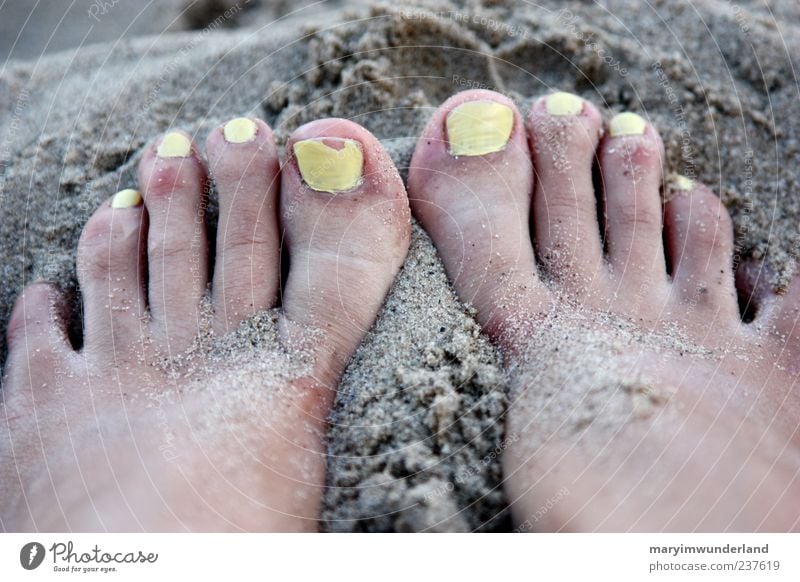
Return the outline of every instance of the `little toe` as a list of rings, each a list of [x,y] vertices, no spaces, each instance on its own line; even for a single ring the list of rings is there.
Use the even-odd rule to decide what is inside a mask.
[[[402,181],[392,161],[379,142],[364,128],[344,119],[324,119],[307,124],[295,131],[287,145],[287,160],[281,172],[281,215],[290,262],[288,276],[282,299],[283,312],[282,327],[285,339],[290,342],[307,341],[315,357],[315,377],[329,386],[334,383],[374,320],[405,258],[409,246],[410,228],[408,201]]]
[[[201,300],[207,285],[207,245],[204,213],[207,195],[207,174],[203,163],[188,135],[178,131],[171,131],[160,138],[148,149],[139,165],[139,180],[149,220],[148,239],[148,301],[152,317],[152,328],[155,338],[171,349],[180,351],[186,347],[198,332]]]
[[[620,293],[638,288],[641,283],[666,285],[666,271],[662,233],[662,205],[660,193],[662,175],[663,145],[658,132],[641,117],[632,113],[621,113],[611,120],[608,133],[602,141],[599,150],[605,208],[605,220],[608,257],[612,273],[620,285]]]
[[[73,351],[67,335],[64,314],[64,301],[61,292],[51,284],[40,282],[26,286],[16,301],[9,320],[7,329],[8,353],[6,369],[9,374],[18,376],[13,383],[31,386],[32,370],[37,370],[39,366],[44,366],[48,370],[52,370],[67,361],[67,356]]]
[[[530,236],[530,211],[533,174],[527,139],[521,115],[510,99],[492,91],[470,90],[450,98],[436,110],[419,139],[409,169],[409,194],[414,213],[431,237],[439,252],[450,278],[462,300],[476,307],[478,319],[490,336],[503,343],[503,331],[512,328],[517,315],[539,313],[549,308],[549,296],[537,276],[532,242]]]
[[[764,292],[760,295],[758,308],[755,319],[752,323],[760,332],[774,339],[778,343],[781,354],[780,361],[787,362],[793,373],[800,373],[800,364],[798,360],[800,356],[800,275],[796,274],[787,289]]]
[[[533,203],[534,229],[537,252],[553,278],[573,292],[594,287],[595,278],[604,274],[603,250],[597,216],[596,199],[592,176],[597,146],[602,130],[602,117],[593,105],[570,93],[555,93],[536,101],[529,116],[529,131],[536,176],[536,182]]]
[[[272,132],[264,122],[257,119],[237,118],[211,132],[207,141],[207,152],[210,171],[218,192],[220,205],[213,284],[213,297],[216,330],[221,333],[229,331],[255,312],[272,306],[276,301],[280,283],[280,235],[277,218],[277,204],[279,188],[279,162]]]
[[[143,317],[146,312],[145,278],[146,274],[146,216],[139,191],[128,189],[119,192],[96,211],[84,227],[78,247],[77,268],[83,300],[84,334],[84,351],[90,354],[101,353],[107,357],[115,357],[132,342],[144,336]]]
[[[670,194],[665,206],[665,236],[673,280],[672,287],[673,293],[683,304],[705,310],[704,325],[710,324],[707,316],[713,317],[714,326],[739,325],[739,314],[733,270],[733,228],[731,218],[719,199],[704,185],[683,176],[674,176],[670,181]]]

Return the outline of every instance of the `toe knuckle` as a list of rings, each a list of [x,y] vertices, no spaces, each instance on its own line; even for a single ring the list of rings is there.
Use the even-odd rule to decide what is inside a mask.
[[[634,170],[640,171],[653,169],[661,164],[659,144],[652,138],[646,136],[636,137],[628,137],[621,143],[617,144],[606,150],[605,154],[610,160],[614,164],[619,168],[630,173]]]
[[[647,205],[623,204],[617,209],[615,220],[618,224],[629,229],[640,228],[644,227],[655,229],[661,229],[662,215],[660,209]]]
[[[166,164],[152,173],[144,188],[144,194],[145,202],[150,205],[170,200],[176,192],[180,193],[197,187],[203,183],[203,178],[198,171],[194,163],[190,160],[182,160],[178,162]]]
[[[197,250],[191,247],[189,243],[184,244],[180,241],[166,241],[161,239],[159,240],[153,240],[148,242],[148,254],[151,259],[157,259],[162,260],[167,259],[174,260],[179,263],[186,262],[187,265],[197,253]]]
[[[79,248],[78,263],[77,267],[79,275],[92,277],[94,278],[107,274],[110,270],[111,245],[112,241],[110,234],[106,232],[104,235],[87,238],[82,240]]]

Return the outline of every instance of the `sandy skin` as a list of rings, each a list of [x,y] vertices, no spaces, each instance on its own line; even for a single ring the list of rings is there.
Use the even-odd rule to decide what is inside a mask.
[[[507,434],[515,437],[504,458],[505,483],[519,530],[796,530],[800,518],[797,429],[800,413],[795,387],[798,375],[800,280],[783,295],[764,290],[746,295],[757,316],[745,325],[740,318],[733,269],[733,236],[730,218],[718,199],[703,185],[680,176],[671,179],[662,204],[663,145],[656,129],[635,114],[620,114],[605,125],[596,107],[574,96],[559,94],[537,100],[526,120],[506,97],[487,91],[467,91],[448,100],[433,116],[417,146],[408,176],[413,211],[430,234],[462,299],[476,307],[479,322],[507,356],[514,378]],[[447,119],[465,103],[496,102],[512,110],[514,122],[506,144],[480,155],[453,156]],[[592,171],[597,158],[602,192],[597,195]]]
[[[84,304],[82,349],[74,351],[66,336],[58,291],[46,284],[29,285],[17,303],[9,328],[10,354],[3,401],[3,458],[11,459],[2,472],[1,524],[6,531],[35,530],[111,531],[204,530],[316,531],[325,476],[325,422],[342,369],[371,325],[406,254],[410,227],[408,204],[402,181],[377,140],[368,132],[350,121],[329,119],[299,127],[289,143],[320,139],[351,140],[363,156],[359,181],[337,196],[307,187],[294,158],[280,168],[271,129],[260,120],[245,120],[213,131],[205,147],[207,163],[187,134],[173,131],[153,142],[139,167],[139,194],[128,189],[102,205],[85,226],[77,254]],[[224,374],[225,362],[181,361],[181,355],[197,349],[195,339],[205,319],[217,338],[237,329],[241,321],[275,306],[280,292],[281,307],[270,320],[280,348],[237,364],[236,374]],[[220,194],[221,208],[209,313],[204,313],[203,300],[209,278],[203,210],[207,180],[213,179]],[[281,287],[281,240],[291,263],[287,279]]]

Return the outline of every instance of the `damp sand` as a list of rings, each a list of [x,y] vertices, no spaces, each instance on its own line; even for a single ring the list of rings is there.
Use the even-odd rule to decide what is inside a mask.
[[[534,98],[554,89],[573,91],[596,103],[607,114],[630,109],[645,115],[664,135],[670,169],[701,180],[717,191],[732,214],[737,232],[737,261],[765,261],[773,285],[784,286],[793,273],[800,219],[800,103],[792,55],[800,54],[800,7],[787,1],[768,9],[762,3],[701,0],[692,3],[615,1],[598,4],[545,1],[533,5],[501,0],[380,4],[344,9],[336,2],[309,9],[265,8],[220,19],[201,13],[194,18],[195,31],[132,39],[67,51],[33,61],[7,62],[0,75],[0,266],[0,328],[4,328],[15,297],[24,285],[40,277],[56,282],[76,299],[75,250],[81,227],[99,203],[120,188],[135,184],[135,168],[149,139],[173,126],[189,130],[201,144],[211,128],[235,115],[257,115],[271,123],[281,144],[298,125],[326,115],[350,118],[376,133],[404,176],[416,138],[433,109],[455,91],[486,87],[511,95],[525,112]],[[323,529],[334,531],[500,531],[510,529],[498,458],[507,444],[504,423],[509,383],[499,354],[483,337],[470,309],[458,303],[427,235],[415,225],[411,252],[376,324],[346,371],[331,418],[328,487],[324,500]],[[209,214],[213,241],[216,210],[213,194]],[[266,333],[261,325],[250,326],[254,341]],[[227,348],[232,355],[244,346],[232,341]]]

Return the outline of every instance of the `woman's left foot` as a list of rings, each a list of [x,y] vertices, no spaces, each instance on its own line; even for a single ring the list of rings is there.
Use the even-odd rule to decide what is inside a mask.
[[[512,443],[503,458],[507,489],[519,529],[626,530],[789,530],[800,525],[800,461],[798,457],[800,406],[796,385],[800,372],[800,277],[783,296],[770,292],[755,296],[757,311],[753,323],[741,322],[734,279],[732,224],[724,207],[708,188],[687,178],[675,177],[665,204],[661,201],[663,146],[656,129],[633,112],[614,116],[606,132],[598,109],[575,95],[558,93],[536,101],[526,121],[508,98],[490,91],[467,91],[451,98],[434,114],[418,143],[409,172],[409,195],[414,213],[431,236],[461,299],[473,305],[488,335],[503,348],[514,370],[515,385],[508,417],[506,440]],[[598,159],[602,191],[596,194],[593,170]]]

